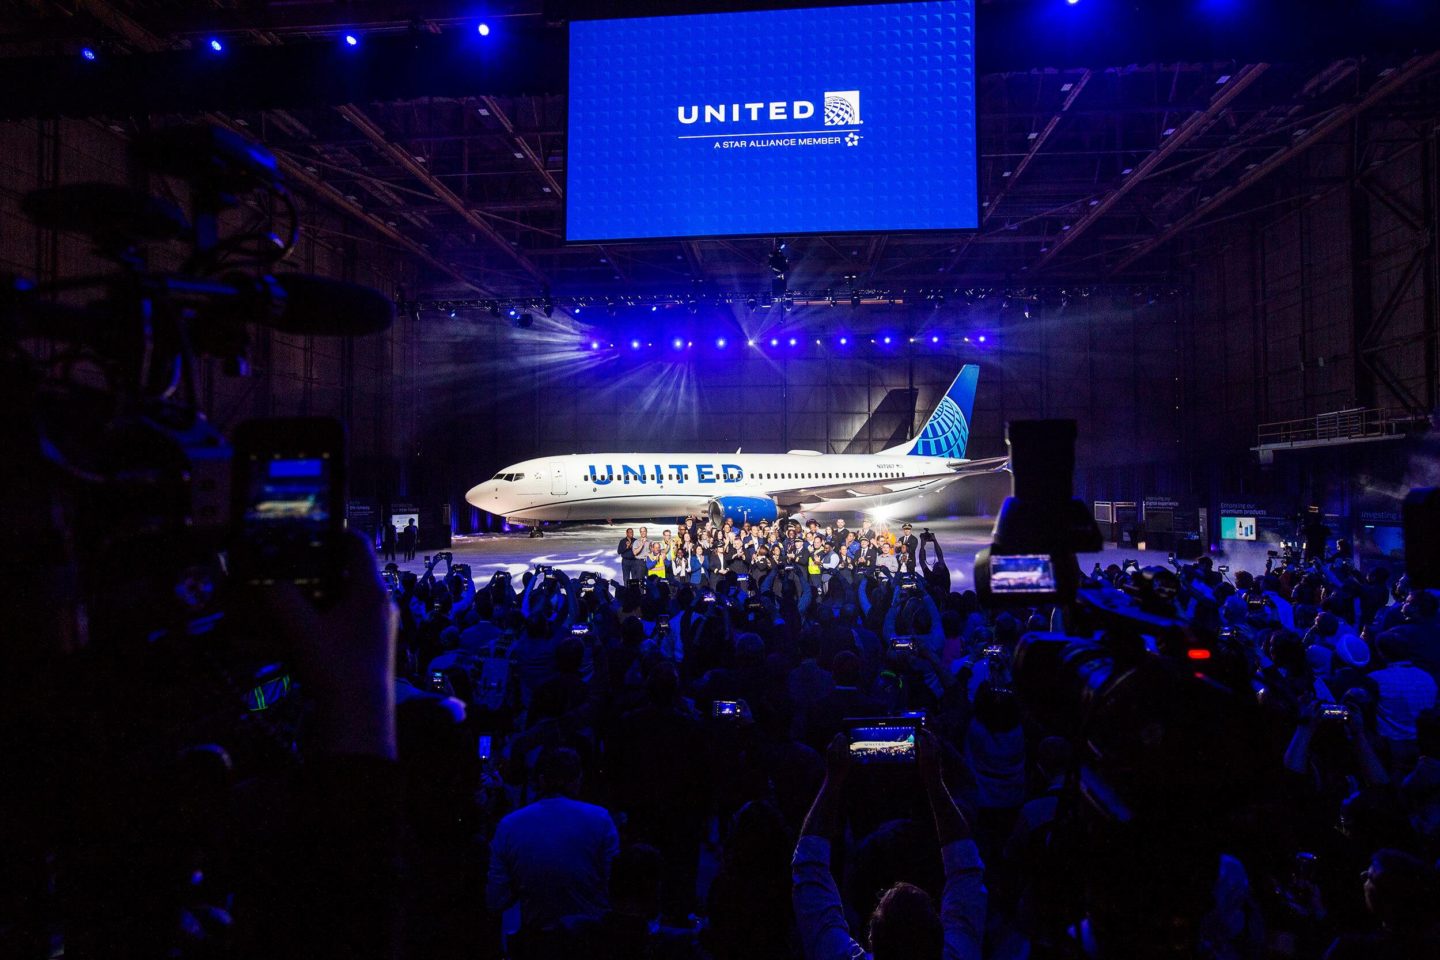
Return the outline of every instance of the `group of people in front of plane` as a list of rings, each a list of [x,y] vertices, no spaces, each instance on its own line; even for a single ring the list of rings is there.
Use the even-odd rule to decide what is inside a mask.
[[[626,583],[658,577],[672,583],[711,586],[730,573],[762,578],[778,567],[793,565],[806,574],[817,593],[835,576],[848,583],[860,571],[881,566],[893,572],[915,572],[918,563],[923,564],[921,545],[926,536],[916,536],[910,523],[903,524],[898,535],[883,523],[875,524],[866,517],[858,529],[848,528],[843,517],[824,527],[812,518],[803,527],[797,522],[739,522],[727,518],[719,528],[704,518],[688,517],[675,530],[665,529],[653,540],[647,527],[627,528],[616,549]]]

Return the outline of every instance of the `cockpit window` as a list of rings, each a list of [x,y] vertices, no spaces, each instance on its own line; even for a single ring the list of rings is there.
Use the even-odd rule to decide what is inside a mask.
[[[492,479],[496,481],[512,482],[522,478],[523,474],[519,473],[499,473]]]

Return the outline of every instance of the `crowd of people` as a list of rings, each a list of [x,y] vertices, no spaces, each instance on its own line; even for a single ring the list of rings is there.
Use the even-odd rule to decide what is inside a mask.
[[[843,517],[822,529],[819,521],[811,518],[800,535],[787,535],[783,525],[763,520],[753,523],[725,519],[719,528],[690,517],[674,531],[663,529],[659,540],[650,539],[648,527],[627,528],[616,549],[625,581],[654,577],[676,584],[706,585],[713,589],[726,576],[762,578],[778,567],[798,564],[816,590],[835,575],[847,584],[853,583],[856,575],[877,566],[893,572],[915,572],[921,542],[908,522],[903,525],[899,536],[884,521],[874,525],[867,517],[858,529],[847,529]]]
[[[1059,892],[1046,864],[1076,792],[1077,730],[1049,729],[1027,710],[1010,671],[1022,634],[1051,628],[1052,609],[983,610],[973,592],[955,592],[934,538],[872,527],[724,523],[689,518],[675,528],[628,530],[617,546],[622,579],[539,567],[522,578],[400,575],[400,727],[452,718],[455,767],[473,767],[475,777],[452,782],[473,864],[455,910],[485,910],[491,927],[465,950],[526,957],[850,958],[1140,956],[1164,951]],[[1440,855],[1440,626],[1435,597],[1378,568],[1362,574],[1344,557],[1231,575],[1205,559],[1184,569],[1094,568],[1086,589],[1137,596],[1244,658],[1248,688],[1239,693],[1263,706],[1254,736],[1270,766],[1232,822],[1274,818],[1224,839],[1183,955],[1223,957],[1440,957],[1435,861]],[[846,719],[922,713],[925,718],[913,768],[852,768]],[[477,742],[486,760],[465,764]],[[411,917],[425,938],[438,928]]]
[[[1225,808],[1204,824],[1160,816],[1161,831],[1129,842],[1091,768],[1104,731],[1061,722],[1024,682],[1027,644],[1077,627],[1064,608],[986,608],[972,591],[955,591],[937,543],[903,526],[894,538],[871,525],[711,524],[695,517],[674,528],[629,530],[617,546],[622,577],[544,567],[479,576],[442,554],[421,575],[388,567],[378,579],[370,550],[357,541],[348,564],[353,587],[339,604],[318,609],[284,591],[271,602],[298,649],[294,686],[269,693],[308,704],[289,751],[305,755],[304,777],[284,793],[252,792],[263,827],[185,832],[186,924],[221,943],[202,956],[296,955],[720,960],[932,960],[981,957],[1440,958],[1440,711],[1440,624],[1435,597],[1381,567],[1362,571],[1347,559],[1278,561],[1265,571],[1232,572],[1211,565],[1093,568],[1081,593],[1179,629],[1233,666],[1224,677],[1250,725],[1236,744],[1262,761],[1238,800],[1198,784],[1194,803]],[[917,727],[899,762],[858,763],[848,737],[851,718],[909,718]],[[185,761],[207,784],[221,762],[208,752]],[[1131,656],[1173,659],[1173,648],[1139,645]],[[1145,735],[1147,718],[1139,705],[1123,721]],[[1205,854],[1170,860],[1171,839]]]

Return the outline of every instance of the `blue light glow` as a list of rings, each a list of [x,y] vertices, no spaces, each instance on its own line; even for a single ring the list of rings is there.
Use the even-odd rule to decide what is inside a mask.
[[[887,345],[891,344],[892,338],[888,336],[883,338],[883,343]]]
[[[631,345],[632,349],[638,350],[640,347],[640,342],[637,340],[632,340]]]
[[[484,37],[490,35],[491,29],[487,23],[482,22],[478,24],[477,30],[480,36]]]
[[[209,42],[209,47],[215,52],[223,52],[224,47],[221,41],[217,38],[211,38]]]
[[[94,61],[97,55],[94,49],[89,47],[83,47],[81,50],[81,56],[88,61]]]
[[[842,336],[839,341],[842,346],[848,344],[848,338]]]
[[[986,342],[987,337],[983,334],[978,336],[978,342],[982,343]]]
[[[932,336],[931,339],[932,344],[938,344],[940,339],[938,336]]]
[[[590,347],[593,351],[599,349],[599,343],[596,341],[591,341]]]
[[[727,342],[725,338],[719,338],[716,342],[716,346],[722,349],[727,346]]]
[[[355,47],[358,43],[358,38],[353,34],[346,34],[344,37],[344,41],[348,46]]]
[[[778,346],[778,339],[774,338],[771,338],[770,343],[771,347]]]
[[[788,342],[789,346],[795,346],[797,342],[795,338],[791,337]]]
[[[678,350],[684,348],[684,341],[676,337],[672,342],[673,347]]]

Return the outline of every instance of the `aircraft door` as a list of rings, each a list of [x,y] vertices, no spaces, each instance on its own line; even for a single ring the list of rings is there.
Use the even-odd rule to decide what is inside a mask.
[[[564,496],[567,492],[567,485],[565,473],[564,462],[558,460],[549,462],[552,481],[552,485],[551,489],[552,495],[559,496]]]

